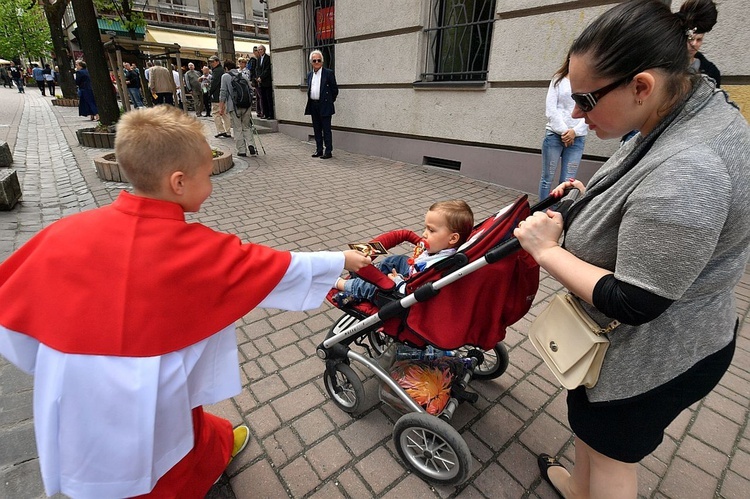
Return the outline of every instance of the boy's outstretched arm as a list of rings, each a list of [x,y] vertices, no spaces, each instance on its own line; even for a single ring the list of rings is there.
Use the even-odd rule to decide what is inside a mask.
[[[366,266],[371,264],[372,262],[371,258],[356,250],[347,250],[342,253],[344,253],[345,259],[344,268],[351,272],[355,272]]]

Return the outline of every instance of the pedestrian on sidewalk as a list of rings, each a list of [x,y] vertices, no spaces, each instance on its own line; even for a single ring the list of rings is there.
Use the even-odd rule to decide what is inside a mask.
[[[281,251],[241,241],[234,235],[219,233],[199,223],[186,223],[185,213],[198,211],[211,192],[212,154],[201,123],[169,105],[124,114],[118,124],[115,153],[135,192],[122,191],[114,204],[67,217],[43,229],[0,266],[0,354],[34,377],[34,418],[41,471],[47,495],[62,493],[74,498],[131,497],[149,493],[151,497],[203,497],[250,438],[249,429],[204,412],[202,405],[215,403],[241,392],[235,322],[257,306],[299,311],[318,307],[344,267],[354,272],[369,264],[371,259],[356,251],[304,253]]]
[[[127,91],[134,108],[140,108],[145,106],[141,95],[141,79],[139,74],[137,71],[135,66],[125,61],[123,65]]]
[[[203,95],[200,82],[201,73],[195,69],[194,63],[190,62],[188,65],[188,71],[184,74],[186,92],[190,93],[192,97],[192,100],[196,116],[200,116],[203,112]]]
[[[43,73],[43,77],[49,91],[50,96],[54,98],[55,97],[56,79],[56,75],[55,71],[51,68],[49,64],[46,64]]]
[[[35,63],[32,70],[32,75],[37,84],[43,97],[46,95],[45,90],[45,81],[43,71],[44,70]]]
[[[331,124],[332,116],[335,112],[334,103],[339,92],[334,72],[327,68],[323,67],[324,59],[321,51],[313,50],[309,57],[312,69],[307,76],[308,98],[304,114],[311,116],[316,146],[316,150],[312,157],[320,157],[324,159],[332,158],[332,137]]]
[[[249,154],[253,156],[257,153],[253,134],[253,126],[251,106],[252,102],[252,91],[249,78],[238,70],[233,61],[224,61],[224,72],[221,78],[219,112],[219,116],[229,115],[236,143],[237,156],[244,156]],[[235,90],[235,85],[239,88],[240,95]],[[241,101],[244,94],[245,102]]]
[[[18,93],[25,93],[24,87],[23,74],[23,70],[20,65],[15,66],[11,66],[10,72],[12,80],[15,84],[17,89],[18,89]]]
[[[79,116],[88,116],[91,121],[98,121],[98,109],[95,100],[90,76],[85,62],[78,60],[76,64],[75,82],[78,87],[79,107]]]
[[[149,87],[154,98],[154,105],[165,104],[174,105],[175,101],[176,85],[171,70],[164,67],[162,61],[156,60],[151,70],[149,80]]]
[[[205,110],[205,117],[211,117],[211,96],[210,91],[211,81],[212,75],[208,66],[202,66],[202,74],[199,79],[202,96],[203,103],[203,107]]]
[[[680,413],[709,394],[729,368],[735,348],[738,323],[733,290],[743,275],[750,251],[750,128],[737,108],[709,77],[690,73],[687,62],[687,40],[691,30],[702,25],[715,6],[711,0],[700,0],[700,7],[686,15],[676,15],[660,0],[636,0],[616,5],[590,24],[570,47],[567,67],[575,108],[571,117],[584,119],[601,139],[615,139],[636,128],[640,133],[626,143],[593,175],[583,197],[569,209],[565,222],[558,212],[538,212],[520,223],[514,234],[539,265],[568,289],[598,325],[615,327],[606,335],[610,342],[597,382],[590,388],[580,386],[567,392],[568,421],[575,435],[575,467],[568,472],[554,456],[538,455],[540,474],[563,497],[636,498],[638,463],[658,448],[668,427]],[[562,195],[563,186],[585,187],[577,180],[560,185],[552,194]],[[560,445],[550,440],[551,450]]]
[[[227,114],[220,114],[219,110],[221,83],[221,78],[224,73],[224,69],[217,56],[214,55],[209,58],[209,63],[211,66],[211,77],[209,90],[211,101],[211,114],[213,114],[217,133],[214,137],[221,138],[230,138],[231,122]]]

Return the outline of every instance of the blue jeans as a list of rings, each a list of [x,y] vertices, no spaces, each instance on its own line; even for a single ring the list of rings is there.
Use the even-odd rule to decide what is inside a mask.
[[[372,300],[375,294],[378,289],[375,285],[360,278],[347,279],[344,285],[345,291],[357,298],[368,300]],[[408,277],[410,268],[408,262],[408,257],[404,255],[390,255],[382,260],[377,266],[383,274],[389,274],[394,268],[401,276]]]
[[[548,197],[558,164],[561,162],[561,168],[559,180],[555,187],[561,183],[575,177],[580,163],[583,152],[585,140],[585,136],[575,137],[573,145],[566,147],[563,144],[561,136],[548,130],[543,141],[542,148],[542,173],[539,188],[539,195],[540,201]]]
[[[141,97],[140,88],[134,87],[128,87],[127,90],[133,104],[133,106],[137,108],[144,107],[144,105]]]

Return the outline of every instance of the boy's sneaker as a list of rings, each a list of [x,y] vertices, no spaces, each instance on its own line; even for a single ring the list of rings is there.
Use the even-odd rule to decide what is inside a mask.
[[[338,308],[342,308],[348,305],[352,305],[356,304],[360,302],[360,300],[351,294],[345,291],[340,291],[333,296],[333,300],[336,304]]]
[[[250,432],[248,426],[242,425],[233,429],[234,441],[230,461],[242,451],[246,447],[250,440]]]

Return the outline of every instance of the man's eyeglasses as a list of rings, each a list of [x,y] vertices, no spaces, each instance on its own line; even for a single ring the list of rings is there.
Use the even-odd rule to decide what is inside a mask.
[[[322,61],[322,59],[312,59],[311,61],[314,63],[321,63]]]
[[[616,81],[606,86],[592,92],[584,93],[572,93],[571,97],[578,106],[583,112],[589,112],[594,108],[598,101],[611,91],[630,80],[630,76]]]

